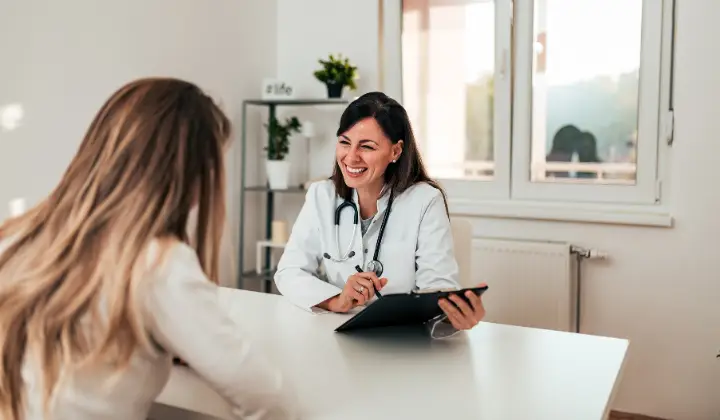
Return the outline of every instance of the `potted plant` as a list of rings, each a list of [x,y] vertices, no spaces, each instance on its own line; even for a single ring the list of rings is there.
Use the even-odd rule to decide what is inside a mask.
[[[358,78],[357,67],[351,65],[348,58],[344,58],[340,54],[336,59],[331,53],[327,60],[319,59],[318,62],[322,65],[322,69],[315,71],[314,75],[318,80],[326,85],[329,98],[338,98],[342,96],[342,90],[346,86],[353,91],[357,88],[355,81]]]
[[[268,146],[264,147],[267,152],[266,169],[270,189],[288,189],[290,164],[285,158],[289,151],[289,138],[292,133],[301,131],[301,124],[296,116],[289,118],[283,123],[273,116],[265,126],[268,130]]]

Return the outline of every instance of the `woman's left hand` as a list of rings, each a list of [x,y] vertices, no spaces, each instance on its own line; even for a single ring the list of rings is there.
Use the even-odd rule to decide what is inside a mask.
[[[458,330],[467,330],[472,328],[480,322],[485,317],[485,309],[482,302],[482,298],[469,290],[464,293],[470,304],[460,297],[454,294],[450,294],[449,298],[440,298],[439,305],[447,316],[447,320]],[[484,283],[478,287],[485,287]]]

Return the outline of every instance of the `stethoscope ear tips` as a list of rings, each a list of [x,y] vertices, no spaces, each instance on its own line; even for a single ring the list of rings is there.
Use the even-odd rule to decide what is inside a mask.
[[[324,253],[323,256],[324,258],[329,259],[330,259],[330,255],[328,253]]]
[[[351,251],[348,256],[350,258],[351,258],[355,256],[355,252],[353,251]]]

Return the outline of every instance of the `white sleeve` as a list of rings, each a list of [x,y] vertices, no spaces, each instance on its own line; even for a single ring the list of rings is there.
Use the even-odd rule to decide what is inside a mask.
[[[317,184],[311,184],[306,195],[304,203],[292,228],[290,236],[278,264],[274,279],[279,292],[295,304],[308,310],[314,306],[340,293],[341,289],[319,278],[317,274],[322,256],[320,237],[320,230],[318,226],[319,213],[316,206],[318,190]]]
[[[420,223],[418,237],[416,256],[416,285],[418,289],[449,288],[460,288],[459,277],[459,268],[454,254],[451,224],[445,208],[444,199],[438,190],[436,196],[432,199],[424,213]]]
[[[182,359],[217,392],[233,406],[233,414],[242,419],[295,419],[295,395],[288,390],[280,371],[263,356],[263,351],[255,346],[221,308],[218,294],[219,288],[206,277],[192,248],[182,244],[169,251],[160,276],[154,276],[142,301],[148,329],[153,339],[169,353]]]
[[[419,229],[416,257],[416,286],[420,289],[453,288],[460,288],[459,277],[459,269],[454,253],[454,248],[451,224],[446,211],[442,194],[438,191],[436,195],[431,201],[422,217]],[[443,314],[429,321],[426,326],[432,338],[449,338],[459,331],[446,321],[447,317]]]

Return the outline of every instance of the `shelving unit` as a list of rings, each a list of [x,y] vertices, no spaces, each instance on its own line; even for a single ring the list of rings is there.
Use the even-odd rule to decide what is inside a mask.
[[[272,189],[267,185],[259,185],[247,186],[245,172],[247,137],[247,110],[249,106],[260,106],[268,108],[268,121],[274,118],[278,106],[314,106],[337,105],[346,105],[350,102],[345,99],[306,99],[266,100],[256,99],[243,101],[242,112],[241,161],[242,172],[240,176],[241,180],[240,203],[239,243],[238,260],[238,270],[237,287],[242,289],[245,280],[254,279],[262,282],[264,292],[270,292],[274,273],[274,269],[271,265],[271,247],[264,248],[264,261],[263,268],[259,274],[254,267],[250,270],[246,270],[244,262],[245,235],[245,192],[264,194],[266,198],[265,225],[265,239],[270,241],[272,221],[274,216],[274,208],[275,194],[304,194],[305,190],[301,185],[284,189]],[[268,142],[272,134],[268,131]]]

